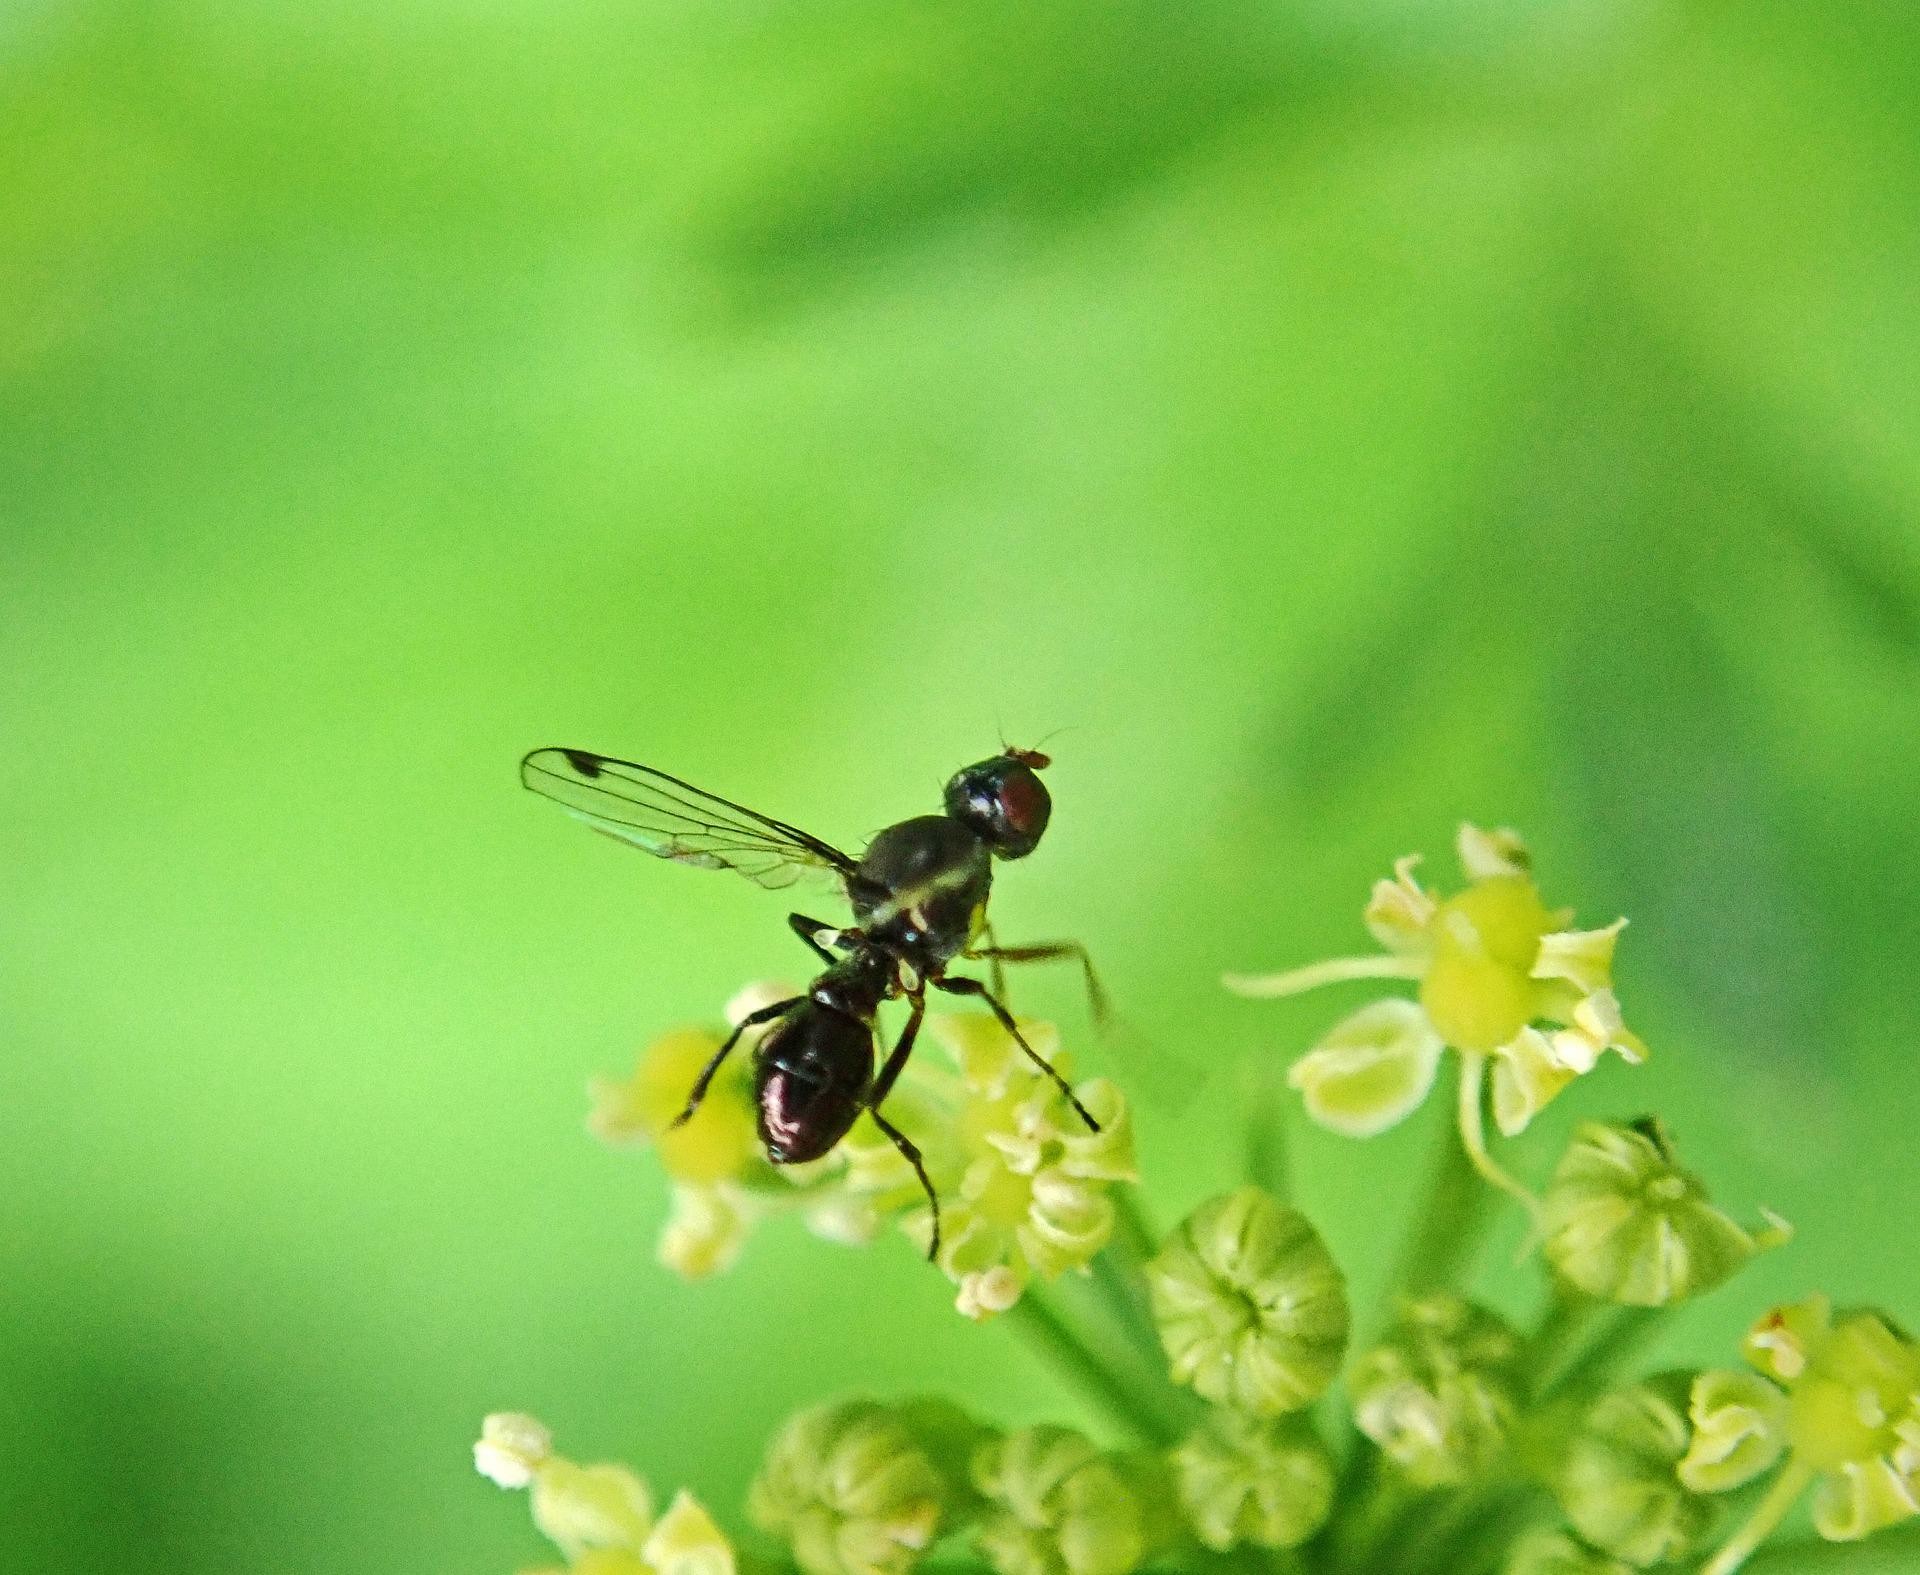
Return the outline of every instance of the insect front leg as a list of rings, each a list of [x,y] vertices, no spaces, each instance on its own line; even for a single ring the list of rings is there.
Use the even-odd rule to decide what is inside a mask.
[[[1104,1027],[1112,1022],[1110,1001],[1096,974],[1086,947],[1076,941],[1059,941],[1007,947],[997,945],[989,931],[989,945],[962,953],[967,959],[986,960],[994,970],[994,986],[996,993],[1002,993],[1000,964],[1035,962],[1069,958],[1077,961],[1082,969],[1091,1014],[1096,1025]]]
[[[690,1119],[706,1095],[713,1078],[748,1028],[775,1021],[806,1001],[806,996],[795,996],[771,1004],[744,1016],[702,1070],[690,1093],[685,1107],[670,1125],[670,1130],[678,1128]]]
[[[985,1003],[1001,1025],[1035,1066],[1048,1077],[1092,1132],[1099,1133],[1102,1127],[1076,1096],[1062,1075],[1031,1046],[1021,1033],[1013,1017],[1002,1002],[978,980],[960,976],[947,976],[932,981],[935,988],[951,994],[977,997]]]
[[[850,932],[799,913],[791,913],[788,918],[789,925],[796,935],[826,963],[831,967],[842,959],[828,948],[828,943],[823,943],[821,936],[827,936],[830,943],[841,943],[845,937],[858,932]]]

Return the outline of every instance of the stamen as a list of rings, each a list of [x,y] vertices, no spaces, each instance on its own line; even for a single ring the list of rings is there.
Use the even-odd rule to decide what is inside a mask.
[[[1329,983],[1367,979],[1394,979],[1417,980],[1423,976],[1426,965],[1422,959],[1385,953],[1372,956],[1330,959],[1278,974],[1227,974],[1222,977],[1223,986],[1246,998],[1274,998],[1300,993]]]

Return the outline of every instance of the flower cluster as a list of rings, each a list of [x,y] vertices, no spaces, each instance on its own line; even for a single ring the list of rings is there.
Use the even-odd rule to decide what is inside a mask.
[[[1491,1158],[1483,1123],[1511,1136],[1609,1051],[1637,1065],[1646,1048],[1623,1024],[1610,970],[1622,922],[1584,931],[1544,901],[1517,835],[1462,827],[1464,888],[1448,895],[1421,887],[1409,858],[1376,887],[1365,920],[1384,950],[1233,985],[1274,996],[1346,979],[1404,979],[1416,990],[1355,1011],[1292,1065],[1309,1117],[1349,1136],[1384,1131],[1427,1097],[1449,1047],[1460,1060],[1456,1123],[1406,1256],[1371,1314],[1350,1307],[1348,1275],[1291,1194],[1265,1106],[1241,1138],[1262,1183],[1228,1187],[1156,1234],[1135,1197],[1132,1113],[1117,1086],[1097,1078],[1074,1085],[1096,1132],[995,1020],[935,1015],[886,1112],[918,1142],[943,1208],[938,1265],[971,1320],[1000,1314],[1102,1412],[1101,1427],[994,1426],[941,1399],[845,1399],[804,1409],[775,1434],[748,1497],[747,1518],[777,1553],[746,1547],[740,1564],[812,1575],[905,1575],[930,1563],[951,1575],[1107,1575],[1247,1567],[1307,1575],[1392,1570],[1414,1575],[1629,1575],[1649,1568],[1734,1575],[1803,1502],[1818,1536],[1842,1545],[1920,1517],[1920,1346],[1883,1314],[1812,1297],[1768,1312],[1744,1338],[1745,1366],[1641,1372],[1629,1364],[1669,1310],[1720,1289],[1791,1232],[1772,1214],[1746,1225],[1715,1204],[1659,1119],[1580,1122],[1538,1193]],[[702,1028],[655,1040],[629,1080],[596,1084],[591,1128],[606,1141],[650,1144],[675,1187],[661,1256],[690,1277],[726,1267],[761,1218],[792,1211],[824,1238],[868,1243],[890,1225],[926,1249],[934,1223],[916,1175],[886,1133],[865,1116],[827,1157],[802,1166],[770,1165],[756,1130],[751,1043],[720,1070],[692,1120],[674,1121],[722,1038]],[[731,1575],[736,1548],[685,1492],[657,1519],[646,1486],[622,1467],[568,1462],[531,1417],[487,1418],[474,1460],[496,1483],[530,1490],[534,1520],[577,1575]],[[1541,1309],[1535,1320],[1496,1308],[1452,1274],[1486,1226],[1488,1193],[1461,1161],[1529,1210]],[[1062,1078],[1069,1061],[1052,1026],[1026,1022],[1023,1037]],[[733,1003],[734,1021],[771,997],[763,990]]]
[[[1804,1478],[1813,1483],[1812,1517],[1817,1531],[1828,1540],[1851,1541],[1920,1514],[1920,1346],[1881,1313],[1863,1309],[1836,1311],[1824,1295],[1771,1311],[1746,1336],[1745,1356],[1776,1392],[1749,1398],[1734,1445],[1747,1444],[1750,1460],[1779,1442],[1789,1456],[1783,1476],[1789,1483]]]
[[[1077,1085],[1076,1095],[1101,1127],[1092,1133],[997,1023],[983,1015],[936,1017],[929,1028],[958,1064],[963,1096],[949,1114],[965,1160],[946,1211],[939,1265],[959,1287],[958,1306],[968,1317],[980,1318],[1011,1308],[1034,1277],[1047,1280],[1087,1265],[1114,1233],[1113,1184],[1136,1180],[1130,1111],[1117,1086],[1102,1078]],[[1066,1066],[1052,1025],[1028,1024],[1022,1032],[1034,1049],[1064,1075]],[[912,1221],[917,1237],[931,1230],[930,1216]]]
[[[944,1206],[940,1267],[958,1287],[957,1306],[977,1320],[1010,1309],[1030,1282],[1085,1267],[1113,1234],[1115,1214],[1110,1188],[1135,1178],[1130,1110],[1118,1087],[1103,1078],[1080,1083],[1074,1092],[1101,1127],[1091,1132],[997,1022],[982,1014],[930,1016],[923,1039],[946,1051],[947,1065],[917,1054],[887,1100],[888,1118],[914,1135]],[[675,1126],[696,1078],[723,1042],[717,1030],[683,1027],[647,1045],[631,1077],[592,1083],[589,1131],[611,1145],[652,1145],[673,1184],[672,1211],[658,1245],[662,1261],[688,1279],[729,1268],[755,1224],[777,1213],[798,1212],[815,1235],[844,1244],[865,1245],[891,1220],[925,1250],[933,1224],[917,1179],[892,1140],[865,1114],[830,1155],[807,1164],[774,1166],[760,1150],[752,1088],[753,1029],[720,1069],[690,1120]],[[1021,1031],[1035,1051],[1066,1076],[1068,1063],[1052,1025],[1027,1021]],[[729,1002],[726,1017],[736,1024],[758,1007],[794,992],[760,984]]]
[[[736,1566],[733,1548],[698,1502],[685,1491],[678,1493],[666,1513],[655,1519],[647,1484],[618,1464],[580,1465],[552,1452],[550,1432],[534,1418],[521,1413],[497,1413],[486,1417],[472,1453],[477,1470],[505,1489],[530,1489],[533,1522],[564,1556],[567,1564],[528,1575],[609,1575],[734,1575]]]

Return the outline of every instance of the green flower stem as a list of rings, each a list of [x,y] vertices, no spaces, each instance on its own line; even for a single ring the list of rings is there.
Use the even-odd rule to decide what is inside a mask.
[[[1797,1455],[1790,1458],[1746,1521],[1701,1570],[1700,1575],[1733,1575],[1777,1527],[1810,1486],[1817,1473]]]
[[[1138,1265],[1127,1261],[1111,1249],[1095,1256],[1085,1284],[1096,1299],[1108,1325],[1124,1340],[1136,1358],[1165,1382],[1171,1395],[1172,1383],[1166,1376],[1166,1360],[1147,1307],[1144,1280]]]
[[[1372,1572],[1379,1568],[1382,1552],[1393,1545],[1398,1530],[1430,1495],[1410,1489],[1385,1470],[1380,1453],[1365,1439],[1358,1436],[1336,1488],[1335,1504],[1324,1531],[1309,1544],[1315,1569]]]
[[[1136,1263],[1142,1263],[1155,1254],[1159,1237],[1145,1213],[1141,1198],[1141,1190],[1137,1184],[1124,1184],[1113,1187],[1110,1194],[1116,1210],[1114,1242]]]
[[[1537,1227],[1542,1207],[1539,1199],[1493,1160],[1486,1146],[1484,1122],[1486,1055],[1461,1051],[1461,1070],[1458,1094],[1457,1118],[1462,1143],[1473,1166],[1488,1183],[1506,1192],[1521,1203]]]
[[[1289,1201],[1291,1188],[1291,1172],[1286,1125],[1292,1102],[1285,1095],[1285,1080],[1276,1060],[1261,1055],[1247,1062],[1245,1100],[1248,1113],[1245,1129],[1245,1156],[1247,1177],[1278,1200]]]
[[[1506,1549],[1521,1530],[1539,1515],[1538,1490],[1510,1478],[1496,1481],[1462,1495],[1459,1501],[1418,1539],[1403,1567],[1412,1575],[1458,1575],[1497,1568]]]
[[[1802,1539],[1771,1545],[1756,1552],[1744,1567],[1750,1575],[1776,1568],[1795,1575],[1802,1571],[1860,1571],[1862,1575],[1880,1575],[1897,1568],[1920,1568],[1920,1523],[1911,1523],[1873,1534],[1865,1540],[1841,1543]]]
[[[1570,1351],[1592,1327],[1606,1305],[1590,1297],[1556,1284],[1549,1305],[1523,1355],[1522,1366],[1529,1393],[1542,1394],[1551,1384]]]
[[[1146,1305],[1144,1279],[1139,1269],[1126,1265],[1112,1247],[1096,1256],[1087,1275],[1067,1277],[1055,1289],[1055,1310],[1070,1327],[1078,1327],[1082,1343],[1103,1356],[1105,1366],[1143,1406],[1158,1415],[1162,1431],[1176,1437],[1191,1431],[1205,1409],[1190,1392],[1175,1386],[1169,1376],[1167,1360]]]
[[[1116,1213],[1114,1234],[1106,1249],[1096,1256],[1092,1265],[1093,1277],[1111,1313],[1152,1367],[1164,1374],[1165,1358],[1151,1314],[1144,1267],[1156,1250],[1156,1236],[1144,1214],[1137,1186],[1123,1185],[1112,1190]]]
[[[1409,1228],[1400,1260],[1385,1289],[1383,1304],[1373,1322],[1377,1329],[1391,1319],[1398,1296],[1447,1286],[1476,1244],[1488,1221],[1489,1195],[1479,1179],[1453,1123],[1440,1129],[1425,1185],[1416,1192],[1424,1206]]]
[[[1658,1332],[1671,1308],[1610,1307],[1577,1355],[1538,1392],[1543,1399],[1594,1392],[1604,1388],[1613,1376]]]
[[[1163,1447],[1174,1441],[1175,1430],[1143,1402],[1138,1390],[1096,1355],[1077,1330],[1064,1319],[1039,1287],[1031,1286],[1004,1316],[1027,1342],[1114,1421],[1146,1442]]]

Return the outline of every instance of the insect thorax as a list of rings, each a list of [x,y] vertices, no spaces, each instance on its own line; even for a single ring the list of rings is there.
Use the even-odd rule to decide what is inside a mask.
[[[973,832],[945,815],[917,817],[887,828],[876,836],[861,861],[852,899],[857,919],[871,942],[914,963],[923,973],[937,969],[959,954],[971,942],[990,890],[992,870],[987,848]]]

